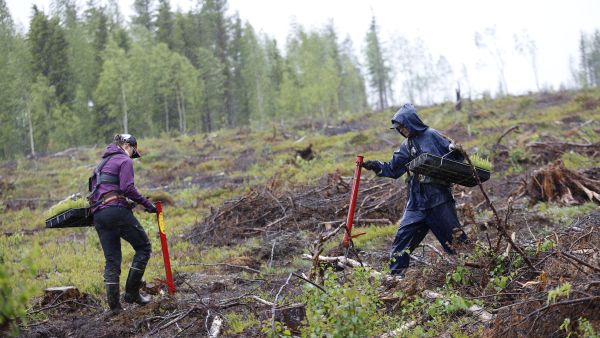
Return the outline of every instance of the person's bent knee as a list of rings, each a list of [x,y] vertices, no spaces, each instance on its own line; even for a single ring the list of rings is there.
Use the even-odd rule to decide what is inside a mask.
[[[134,266],[137,268],[141,269],[145,269],[146,266],[151,256],[152,251],[150,242],[147,243],[147,244],[142,247],[137,249],[136,252],[132,266]]]

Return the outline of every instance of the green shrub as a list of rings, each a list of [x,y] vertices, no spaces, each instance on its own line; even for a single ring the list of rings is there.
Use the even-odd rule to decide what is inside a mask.
[[[308,286],[305,294],[307,299],[306,314],[307,327],[305,326],[302,333],[302,337],[365,337],[372,336],[379,319],[377,311],[377,306],[380,302],[377,296],[377,287],[378,281],[373,282],[369,280],[369,273],[362,269],[356,269],[352,274],[349,281],[342,285],[338,282],[336,274],[329,270],[325,273],[324,286],[327,293],[313,287]]]
[[[18,329],[17,320],[25,316],[26,312],[26,305],[29,300],[38,290],[25,280],[35,278],[37,271],[35,263],[40,254],[39,246],[35,244],[29,254],[21,260],[19,264],[11,264],[8,256],[17,256],[16,254],[12,255],[6,243],[0,243],[0,333],[4,332],[13,335],[18,335]]]

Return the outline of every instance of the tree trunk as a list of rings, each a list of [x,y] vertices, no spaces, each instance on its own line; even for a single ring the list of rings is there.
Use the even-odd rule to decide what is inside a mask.
[[[169,118],[168,103],[165,95],[164,99],[165,117],[166,131],[168,134],[169,130]]]
[[[33,128],[32,123],[31,110],[29,104],[27,104],[27,111],[28,119],[29,133],[30,143],[31,155],[34,156],[35,156],[35,149],[34,145]]]
[[[124,83],[121,83],[122,104],[123,112],[123,119],[124,133],[128,135],[128,115],[126,97]]]
[[[178,112],[179,122],[179,128],[180,132],[183,132],[184,130],[183,114],[181,105],[181,101],[179,93],[179,91],[177,88],[175,95],[176,93],[176,103]]]
[[[180,97],[181,103],[182,119],[183,123],[183,128],[182,132],[185,133],[187,130],[186,108],[185,105],[185,97],[183,92],[180,88],[180,93],[181,93]]]
[[[255,76],[256,87],[257,107],[257,112],[259,116],[259,121],[261,122],[261,126],[263,125],[264,119],[263,121],[264,115],[264,110],[263,106],[264,104],[264,100],[261,87],[260,84],[259,77]],[[250,116],[248,116],[248,123],[250,120]]]

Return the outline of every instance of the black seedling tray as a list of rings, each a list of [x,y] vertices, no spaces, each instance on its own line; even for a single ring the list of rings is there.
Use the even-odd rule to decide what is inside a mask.
[[[69,209],[55,216],[48,218],[45,223],[47,228],[56,228],[79,227],[85,227],[93,225],[93,218],[90,213],[88,208],[75,208],[73,209]]]
[[[411,172],[431,177],[464,186],[471,187],[476,186],[478,183],[476,178],[474,177],[472,167],[468,164],[444,158],[427,153],[425,153],[420,155],[409,163],[408,167]],[[475,167],[478,176],[481,182],[487,181],[490,177],[490,171]]]

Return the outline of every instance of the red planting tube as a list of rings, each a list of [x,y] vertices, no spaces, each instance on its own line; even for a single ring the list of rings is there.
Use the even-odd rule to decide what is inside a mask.
[[[356,165],[354,173],[353,183],[351,195],[350,200],[350,205],[347,218],[346,224],[348,229],[345,234],[343,242],[343,246],[347,248],[350,243],[350,238],[353,222],[354,215],[360,180],[362,164],[363,162],[363,156],[358,155],[356,159]]]
[[[157,216],[157,220],[158,224],[164,263],[166,275],[166,283],[168,287],[169,294],[174,294],[176,291],[175,286],[173,280],[171,268],[166,235],[164,229],[164,218],[162,212],[162,205],[160,201],[156,202]]]

